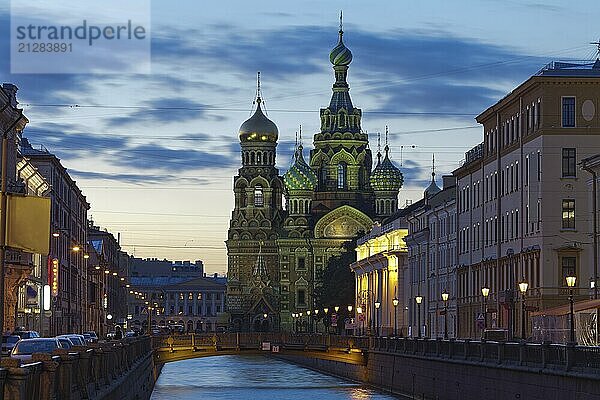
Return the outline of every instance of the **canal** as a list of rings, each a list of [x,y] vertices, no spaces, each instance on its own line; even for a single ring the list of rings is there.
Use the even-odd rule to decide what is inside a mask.
[[[263,356],[219,356],[187,360],[166,364],[156,384],[151,400],[199,400],[204,399],[227,400],[232,399],[241,400],[318,399],[335,400],[339,399],[364,400],[374,400],[395,399],[396,397],[380,393],[364,386]]]

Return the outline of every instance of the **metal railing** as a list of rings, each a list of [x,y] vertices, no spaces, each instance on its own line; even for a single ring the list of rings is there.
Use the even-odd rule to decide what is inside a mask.
[[[3,358],[0,367],[0,380],[1,398],[8,400],[93,399],[100,393],[113,385],[120,384],[122,377],[137,367],[140,361],[152,353],[150,337],[141,337],[72,348],[68,350],[56,350],[52,354],[44,353],[33,353],[31,362],[23,363],[17,359]]]
[[[600,348],[563,344],[511,342],[456,340],[374,337],[369,350],[373,351],[428,358],[460,360],[510,366],[526,366],[547,369],[563,370],[567,371],[574,370],[596,374],[600,372]]]

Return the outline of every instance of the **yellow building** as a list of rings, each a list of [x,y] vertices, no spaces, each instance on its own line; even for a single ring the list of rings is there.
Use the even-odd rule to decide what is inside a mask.
[[[350,266],[355,275],[355,330],[355,334],[392,335],[406,335],[407,329],[407,305],[405,295],[405,274],[408,264],[408,250],[404,239],[408,232],[405,214],[407,209],[399,211],[383,222],[383,226],[377,223],[369,233],[358,240],[356,249],[357,261]]]

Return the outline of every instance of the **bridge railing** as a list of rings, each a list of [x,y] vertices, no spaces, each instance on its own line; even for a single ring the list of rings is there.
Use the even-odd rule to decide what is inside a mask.
[[[173,351],[178,350],[194,350],[210,348],[217,350],[238,349],[260,349],[263,343],[267,342],[287,349],[302,349],[325,350],[333,348],[348,350],[369,350],[369,337],[345,336],[318,334],[296,334],[283,332],[263,333],[227,333],[172,335],[152,336],[152,347],[156,349]]]
[[[374,337],[369,350],[421,357],[462,360],[502,365],[515,365],[564,370],[570,370],[575,369],[587,372],[600,373],[600,348],[583,346],[542,343],[479,341],[468,340],[416,339],[412,338]]]
[[[7,400],[93,399],[99,393],[109,387],[134,368],[141,359],[149,355],[152,350],[149,337],[131,339],[97,344],[89,346],[78,346],[68,350],[57,350],[51,354],[43,353],[34,353],[31,361],[24,363],[17,359],[2,358],[0,368],[0,398]]]

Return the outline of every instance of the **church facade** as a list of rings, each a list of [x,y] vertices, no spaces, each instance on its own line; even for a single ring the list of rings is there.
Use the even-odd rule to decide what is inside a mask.
[[[320,109],[320,131],[314,135],[309,162],[304,159],[302,142],[296,145],[293,163],[282,177],[275,166],[278,128],[263,112],[259,89],[256,101],[256,111],[239,129],[242,165],[234,179],[235,206],[232,212],[226,245],[228,253],[228,279],[227,296],[231,330],[242,331],[292,330],[292,313],[315,309],[314,289],[318,270],[326,267],[329,259],[343,252],[343,244],[359,235],[370,231],[374,222],[388,217],[398,209],[397,198],[403,182],[402,172],[390,161],[387,142],[383,156],[378,150],[376,168],[372,168],[373,161],[367,133],[361,129],[362,111],[353,105],[349,92],[347,76],[353,53],[343,43],[343,31],[340,24],[339,41],[330,54],[335,77],[332,97],[328,107]]]

